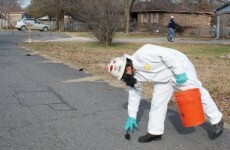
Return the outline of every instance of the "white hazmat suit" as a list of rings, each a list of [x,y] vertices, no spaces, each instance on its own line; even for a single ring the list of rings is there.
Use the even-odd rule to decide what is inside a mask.
[[[137,80],[138,83],[145,82],[153,82],[154,87],[153,96],[151,102],[151,108],[149,114],[148,133],[155,135],[162,135],[164,132],[164,123],[167,111],[168,103],[172,96],[175,91],[179,91],[188,89],[193,88],[199,88],[201,94],[202,104],[206,115],[209,119],[212,125],[216,124],[220,121],[222,117],[222,113],[218,109],[216,105],[210,95],[208,91],[202,86],[201,82],[197,79],[197,75],[193,65],[187,57],[182,53],[176,50],[168,48],[158,46],[154,45],[146,44],[138,50],[131,56],[126,55],[126,57],[132,60],[133,66],[135,70],[134,76]],[[136,88],[129,87],[129,91],[128,112],[129,117],[136,118],[141,98],[142,89],[140,90],[134,89]],[[185,83],[181,84],[176,84],[176,75],[181,74],[186,73],[188,79]]]

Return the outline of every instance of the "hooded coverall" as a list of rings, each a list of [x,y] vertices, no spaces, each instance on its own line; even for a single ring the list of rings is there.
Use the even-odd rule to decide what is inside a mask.
[[[146,44],[138,50],[131,56],[126,57],[132,60],[135,71],[134,77],[136,78],[138,83],[141,84],[141,82],[153,82],[154,87],[153,96],[151,102],[151,108],[149,113],[148,132],[154,135],[162,135],[164,132],[164,123],[167,111],[168,103],[172,96],[175,91],[179,91],[188,89],[193,88],[199,88],[201,94],[202,104],[206,115],[209,119],[212,125],[216,124],[220,121],[222,117],[222,113],[218,109],[216,105],[210,95],[208,91],[202,86],[201,82],[197,79],[197,75],[195,69],[193,65],[187,57],[182,53],[176,50],[168,48],[158,46],[154,45]],[[142,90],[138,90],[129,86],[128,114],[130,118],[131,117],[136,118],[141,98]],[[186,73],[188,80],[184,83],[180,85],[176,84],[176,75],[181,74]]]

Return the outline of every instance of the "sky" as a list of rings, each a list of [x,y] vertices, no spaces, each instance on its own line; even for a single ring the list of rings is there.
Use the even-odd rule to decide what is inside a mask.
[[[19,1],[21,5],[22,9],[23,8],[27,7],[30,3],[31,0],[19,0]],[[20,1],[21,1],[22,2],[20,2]]]

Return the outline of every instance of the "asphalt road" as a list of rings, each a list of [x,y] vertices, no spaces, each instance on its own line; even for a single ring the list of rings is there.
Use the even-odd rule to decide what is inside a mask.
[[[127,116],[127,92],[122,89],[113,87],[104,82],[91,82],[65,82],[74,79],[81,79],[92,76],[83,72],[68,67],[67,65],[59,63],[53,63],[37,55],[26,56],[29,51],[17,47],[16,43],[27,40],[28,36],[28,32],[14,31],[7,31],[1,30],[0,33],[0,149],[3,150],[151,150],[230,150],[230,129],[226,127],[222,136],[214,140],[209,139],[209,134],[212,128],[209,123],[193,128],[184,128],[181,123],[179,116],[175,107],[171,106],[169,107],[165,124],[165,133],[161,141],[154,142],[143,144],[137,142],[138,137],[145,134],[147,130],[148,113],[150,108],[149,102],[142,100],[138,116],[139,126],[139,130],[131,134],[131,142],[124,139],[124,122]],[[61,33],[43,32],[33,32],[32,39],[46,41],[44,40],[59,38],[67,38],[69,37]]]

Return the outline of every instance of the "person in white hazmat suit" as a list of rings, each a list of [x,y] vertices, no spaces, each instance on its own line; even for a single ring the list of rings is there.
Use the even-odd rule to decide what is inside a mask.
[[[193,88],[199,88],[201,95],[202,103],[205,113],[213,127],[212,135],[213,139],[221,135],[223,131],[224,122],[222,119],[222,113],[218,109],[215,103],[211,97],[208,91],[203,87],[201,83],[198,79],[195,69],[193,65],[187,57],[182,53],[176,50],[164,47],[154,45],[146,44],[136,51],[132,56],[126,55],[112,59],[108,66],[108,70],[111,74],[119,79],[124,81],[129,88],[128,109],[128,117],[125,123],[125,130],[133,132],[135,127],[138,128],[136,119],[139,106],[141,98],[142,88],[142,82],[153,82],[154,87],[153,96],[151,102],[151,108],[149,113],[148,132],[146,135],[139,137],[138,141],[142,143],[146,143],[155,140],[161,140],[161,138],[164,133],[164,121],[165,121],[168,103],[172,96],[175,91],[180,91]]]

